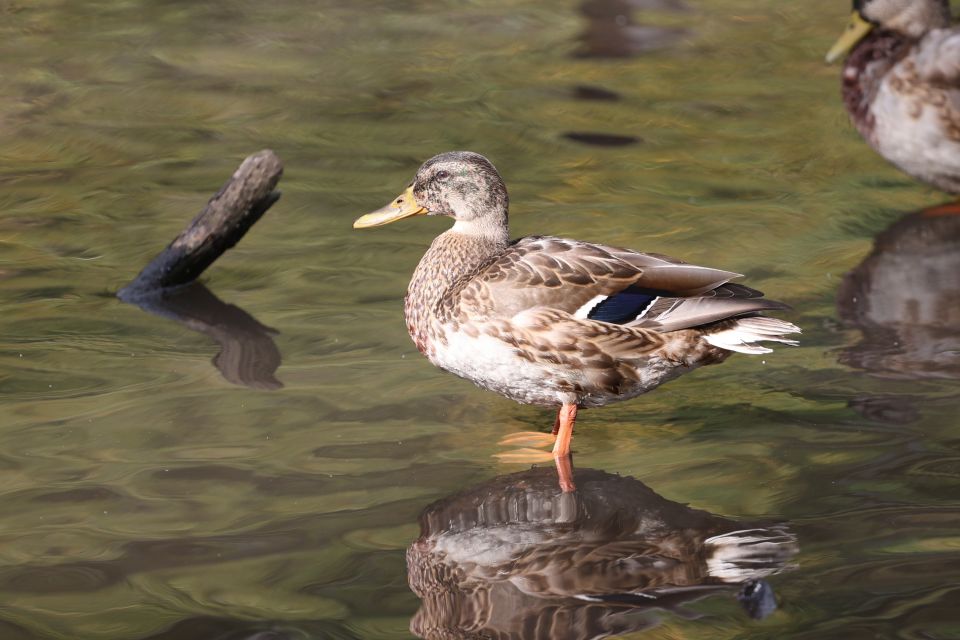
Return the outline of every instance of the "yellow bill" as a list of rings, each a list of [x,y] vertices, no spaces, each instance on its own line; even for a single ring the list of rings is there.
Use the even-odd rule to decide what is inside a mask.
[[[845,31],[828,52],[826,56],[826,61],[828,64],[833,63],[845,55],[864,37],[868,34],[873,27],[871,23],[861,17],[858,11],[854,11]]]
[[[382,208],[362,216],[353,223],[353,228],[366,228],[384,225],[410,216],[427,214],[428,210],[417,203],[413,195],[413,186],[411,185],[389,204]]]

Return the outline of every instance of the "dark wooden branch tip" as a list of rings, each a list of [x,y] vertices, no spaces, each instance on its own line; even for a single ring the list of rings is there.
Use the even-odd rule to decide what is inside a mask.
[[[129,302],[192,282],[224,252],[235,245],[249,229],[280,197],[280,193],[274,190],[283,172],[282,162],[272,150],[264,150],[246,158],[232,176],[210,200],[204,208],[176,238],[140,272],[132,282],[118,292],[120,299]]]

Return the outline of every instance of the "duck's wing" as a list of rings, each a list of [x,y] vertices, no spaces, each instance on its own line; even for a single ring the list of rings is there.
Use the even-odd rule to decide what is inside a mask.
[[[955,108],[960,108],[960,28],[934,30],[917,44],[912,57],[915,70],[920,79],[934,86],[953,93],[949,97]]]
[[[497,258],[470,276],[455,293],[461,311],[469,316],[510,317],[531,309],[549,309],[566,313],[575,318],[656,330],[663,332],[692,327],[762,310],[787,308],[785,304],[764,299],[759,291],[727,282],[740,274],[690,264],[665,256],[553,237],[527,237],[517,241]]]

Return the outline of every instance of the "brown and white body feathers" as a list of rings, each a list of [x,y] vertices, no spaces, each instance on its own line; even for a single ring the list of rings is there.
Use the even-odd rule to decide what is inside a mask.
[[[568,403],[590,408],[639,395],[697,366],[723,361],[732,351],[759,353],[769,351],[755,342],[765,340],[793,343],[783,336],[799,330],[794,325],[771,318],[750,317],[763,310],[782,309],[787,305],[763,298],[759,291],[726,282],[739,274],[685,263],[667,257],[572,240],[538,236],[523,238],[480,260],[469,254],[490,249],[481,242],[453,230],[438,237],[414,274],[406,301],[408,326],[416,344],[434,364],[519,402],[549,406]],[[438,269],[437,253],[447,254],[444,269]],[[463,273],[450,264],[462,264]]]

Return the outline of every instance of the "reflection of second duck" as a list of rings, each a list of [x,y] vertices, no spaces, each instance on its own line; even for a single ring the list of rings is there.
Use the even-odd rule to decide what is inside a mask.
[[[834,61],[849,52],[843,71],[843,98],[854,125],[870,145],[886,159],[911,176],[950,193],[960,194],[960,27],[951,27],[949,3],[945,0],[856,0],[850,25],[828,54],[827,61]]]
[[[837,297],[838,312],[844,322],[861,330],[863,338],[860,343],[844,350],[841,361],[881,377],[960,379],[960,204],[948,204],[929,208],[904,216],[876,237],[872,252],[855,268],[845,276]]]
[[[728,587],[783,571],[797,550],[796,538],[783,526],[739,522],[664,499],[637,480],[588,469],[575,471],[576,493],[560,492],[550,469],[537,469],[503,476],[434,503],[421,514],[421,536],[407,551],[409,586],[424,601],[410,628],[422,638],[501,638],[570,637],[599,638],[656,624],[642,609],[675,609],[681,604]],[[569,633],[557,635],[561,623]]]

